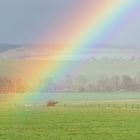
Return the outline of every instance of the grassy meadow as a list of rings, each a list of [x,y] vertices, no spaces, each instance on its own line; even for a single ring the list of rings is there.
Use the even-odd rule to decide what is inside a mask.
[[[140,106],[140,102],[127,102],[127,104],[123,102],[115,103],[101,103],[97,103],[87,104],[70,105],[68,106],[58,105],[55,107],[18,107],[13,107],[5,109],[1,109],[0,114],[0,139],[3,140],[62,140],[92,140],[90,139],[97,140],[139,140],[140,136]]]
[[[53,97],[60,102],[54,107],[47,107],[45,103],[40,105],[36,104],[32,104],[28,106],[28,104],[19,105],[13,104],[5,106],[1,106],[0,115],[0,140],[62,140],[115,140],[139,140],[140,136],[139,132],[140,130],[140,96],[138,92],[134,93],[115,93],[69,93],[62,93]]]

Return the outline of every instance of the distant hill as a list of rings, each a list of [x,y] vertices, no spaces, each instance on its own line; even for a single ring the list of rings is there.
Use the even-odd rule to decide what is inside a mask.
[[[17,48],[23,47],[25,45],[21,44],[23,45],[19,44],[0,44],[0,52],[5,52],[5,51]]]
[[[60,51],[55,49],[57,48],[57,47],[53,45],[43,45],[45,46],[40,45],[36,46],[37,45],[28,45],[20,44],[22,45],[6,44],[0,44],[0,60],[7,60],[11,59],[16,60],[42,60],[46,59],[65,60],[89,59],[93,58],[93,57],[97,58],[101,58],[105,57],[110,58],[131,58],[133,57],[140,58],[140,47],[125,47],[109,45],[95,45],[89,49],[79,50],[79,52],[74,52],[71,54],[64,54],[60,52],[57,55],[57,51]],[[53,54],[51,53],[52,51],[53,53]]]

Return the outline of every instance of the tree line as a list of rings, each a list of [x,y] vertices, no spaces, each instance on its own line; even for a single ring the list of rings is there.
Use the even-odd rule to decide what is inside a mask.
[[[134,77],[127,75],[117,76],[101,76],[95,81],[91,81],[84,75],[79,75],[75,77],[70,76],[72,75],[67,75],[60,80],[57,80],[57,81],[53,78],[49,77],[44,79],[45,80],[39,80],[40,86],[39,90],[41,91],[39,92],[103,92],[122,91],[140,91],[140,73],[139,73]],[[26,81],[25,81],[21,78],[16,78],[0,77],[0,93],[16,93],[33,92],[32,88],[28,85]]]
[[[86,76],[82,75],[77,76],[73,78],[72,76],[68,75],[66,75],[63,79],[63,80],[57,82],[53,81],[53,79],[52,78],[48,78],[43,82],[45,86],[43,87],[42,85],[42,91],[56,91],[73,92],[103,92],[120,91],[140,91],[140,73],[139,73],[134,77],[132,77],[128,75],[116,76],[100,76],[100,78],[93,82],[89,80]]]
[[[12,78],[4,77],[0,77],[0,93],[6,94],[9,93],[23,93],[27,91],[27,87],[28,87],[26,83],[23,79],[19,78]]]

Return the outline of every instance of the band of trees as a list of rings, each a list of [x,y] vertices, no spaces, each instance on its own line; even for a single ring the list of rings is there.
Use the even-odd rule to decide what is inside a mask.
[[[96,82],[92,82],[86,77],[87,76],[81,75],[74,77],[67,75],[61,80],[56,82],[53,78],[47,78],[38,82],[40,82],[40,91],[43,92],[103,92],[122,91],[140,91],[140,73],[134,77],[128,76],[130,75],[114,76],[109,77],[107,76],[101,76]],[[19,78],[12,79],[4,77],[2,78],[1,76],[0,81],[0,92],[1,94],[12,93],[21,93],[28,92],[32,91],[31,87],[23,80]]]
[[[26,83],[25,84],[25,80],[24,82],[21,78],[16,78],[12,79],[14,78],[1,77],[0,80],[0,93],[4,93],[2,94],[7,93],[23,93],[27,91],[28,89],[28,87]]]

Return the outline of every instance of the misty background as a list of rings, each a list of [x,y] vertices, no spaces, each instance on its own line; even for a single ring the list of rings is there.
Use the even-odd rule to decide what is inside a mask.
[[[24,78],[28,77],[30,69],[36,69],[48,60],[48,56],[50,51],[56,49],[56,44],[60,46],[63,44],[65,34],[70,36],[69,30],[64,31],[60,34],[56,33],[56,29],[61,25],[67,25],[69,21],[69,26],[73,28],[73,21],[75,24],[79,20],[75,18],[73,19],[76,9],[87,10],[83,8],[90,5],[90,0],[46,0],[32,0],[28,1],[28,0],[21,1],[15,0],[10,1],[6,0],[1,0],[0,5],[0,66],[1,64],[0,75],[1,79],[0,80],[1,86],[6,85],[9,90],[9,87],[11,92],[11,87],[14,83],[20,83],[20,87],[18,84],[17,85],[18,90],[24,91],[28,86]],[[119,25],[116,30],[115,27],[99,42],[95,42],[90,49],[86,50],[81,50],[72,54],[67,54],[67,55],[59,53],[59,55],[55,56],[49,57],[49,61],[55,60],[56,61],[68,61],[71,66],[76,65],[75,69],[65,72],[62,77],[62,81],[57,82],[53,83],[54,79],[54,75],[50,75],[50,77],[44,77],[44,79],[38,79],[43,82],[41,83],[50,84],[51,82],[55,85],[54,88],[63,90],[76,90],[80,91],[83,90],[89,91],[89,87],[91,91],[110,91],[114,90],[116,91],[125,90],[132,91],[134,90],[139,91],[139,75],[140,69],[139,65],[140,59],[140,21],[139,10],[140,5],[137,5],[134,9],[129,12],[124,18],[119,21]],[[78,87],[73,86],[72,89],[66,86],[73,82],[78,81],[73,85],[77,85]],[[40,48],[42,47],[40,43],[45,40],[45,44],[42,51]],[[69,84],[63,86],[65,80],[69,80]],[[110,85],[113,79],[115,86],[108,85],[110,80]],[[47,79],[49,83],[43,81]],[[43,86],[45,90],[49,89]],[[102,87],[97,87],[100,85]],[[25,61],[18,61],[23,60]],[[27,75],[23,74],[26,73]]]

